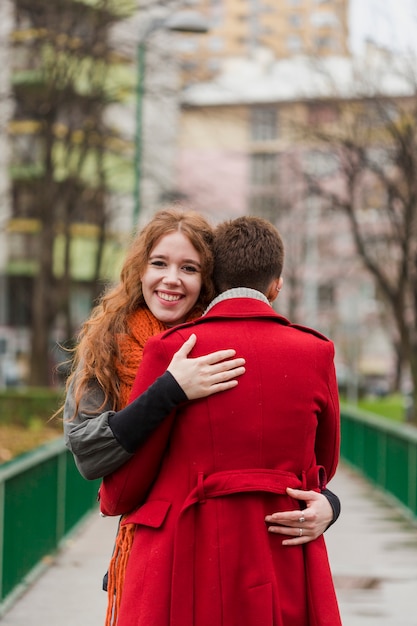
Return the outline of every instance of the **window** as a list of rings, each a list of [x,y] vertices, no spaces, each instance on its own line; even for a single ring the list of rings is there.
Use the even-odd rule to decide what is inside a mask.
[[[198,43],[196,39],[194,39],[183,37],[179,38],[179,37],[175,39],[175,49],[180,53],[195,53],[198,49]]]
[[[329,27],[334,27],[339,25],[339,21],[337,17],[333,12],[329,11],[321,11],[319,12],[312,13],[311,17],[311,21],[312,25],[318,28]]]
[[[321,51],[326,50],[335,52],[338,48],[338,44],[336,40],[332,37],[326,36],[322,36],[314,38],[314,45],[316,50]]]
[[[381,213],[385,212],[389,202],[387,190],[382,186],[377,184],[373,184],[365,187],[362,191],[362,203],[361,201],[362,211],[367,213],[366,221],[379,221],[381,218]]]
[[[391,105],[379,102],[371,102],[363,103],[360,111],[357,115],[358,125],[359,128],[382,128],[388,126],[389,123],[399,119],[399,111],[392,103]]]
[[[259,12],[263,14],[269,14],[276,13],[278,9],[271,4],[264,4],[266,5],[261,5],[259,8]]]
[[[380,168],[384,168],[387,166],[393,166],[393,160],[392,156],[390,152],[387,148],[377,147],[370,147],[366,149],[366,157],[371,166],[375,166]]]
[[[193,72],[197,70],[198,68],[198,63],[195,61],[189,60],[185,60],[180,62],[181,69],[185,72]]]
[[[263,218],[268,220],[272,223],[275,223],[279,212],[279,204],[277,196],[273,194],[254,194],[250,200],[249,213]]]
[[[339,118],[339,113],[338,109],[336,105],[317,103],[311,103],[308,108],[308,123],[314,126],[329,123],[337,122]]]
[[[320,308],[325,309],[333,307],[335,300],[335,289],[333,284],[329,283],[330,284],[320,284],[318,287],[318,300]]]
[[[211,28],[214,29],[220,27],[224,24],[225,16],[225,10],[223,0],[211,0],[210,13],[209,19],[210,19]]]
[[[219,59],[215,59],[211,58],[212,59],[208,59],[207,64],[207,69],[211,72],[216,72],[220,71],[221,67],[221,62]]]
[[[259,28],[259,34],[264,37],[270,36],[274,36],[276,31],[276,29],[271,26],[267,26],[263,25]]]
[[[209,50],[214,51],[220,51],[224,49],[224,40],[222,37],[214,36],[208,40],[207,46]]]
[[[10,60],[11,65],[14,72],[22,71],[26,73],[30,70],[40,70],[42,63],[41,56],[38,50],[34,47],[21,45],[13,47],[13,53]]]
[[[337,155],[330,151],[318,150],[312,150],[303,155],[303,169],[307,174],[316,178],[325,178],[336,174],[339,168],[339,164]]]
[[[251,137],[253,141],[262,141],[275,140],[277,137],[277,111],[275,108],[265,107],[256,107],[251,110]]]
[[[88,288],[82,285],[73,286],[70,303],[71,314],[73,321],[76,325],[80,325],[88,316],[91,309],[91,295]]]
[[[39,185],[34,181],[26,184],[22,182],[15,181],[12,188],[13,208],[13,217],[22,218],[38,218],[37,199],[40,193]]]
[[[278,160],[276,154],[264,153],[251,154],[251,181],[254,186],[265,186],[277,184],[278,172]]]
[[[301,15],[297,14],[291,14],[288,19],[290,26],[294,28],[300,28],[302,25],[302,19]]]
[[[303,47],[303,43],[301,38],[300,37],[295,35],[290,35],[292,36],[288,36],[286,41],[288,50],[293,53],[301,51]]]
[[[38,237],[33,233],[13,232],[9,234],[10,247],[9,258],[10,261],[32,261],[38,257],[39,253]]]
[[[7,280],[7,285],[8,295],[6,300],[7,304],[7,325],[14,327],[30,325],[31,317],[31,304],[33,285],[33,278],[22,276],[9,276]]]
[[[38,136],[31,134],[17,134],[12,137],[11,143],[12,147],[12,161],[13,165],[29,165],[33,163],[37,163],[43,159],[43,146],[41,140]]]

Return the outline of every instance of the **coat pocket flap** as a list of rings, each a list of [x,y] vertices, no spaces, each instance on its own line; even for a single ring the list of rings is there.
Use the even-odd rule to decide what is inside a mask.
[[[171,503],[167,501],[155,500],[152,501],[148,501],[136,510],[124,517],[123,524],[133,523],[155,528],[158,528],[162,525],[171,506]]]

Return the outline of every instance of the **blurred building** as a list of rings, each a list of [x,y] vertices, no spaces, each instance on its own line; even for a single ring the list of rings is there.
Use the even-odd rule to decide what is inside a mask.
[[[348,24],[348,10],[349,0],[197,0],[192,4],[207,15],[211,24],[210,32],[198,39],[183,35],[177,44],[182,60],[184,84],[212,78],[220,72],[224,61],[232,57],[254,58],[262,51],[268,52],[273,59],[284,59],[300,54],[315,56],[349,55],[348,42],[349,33]]]
[[[391,70],[384,57],[367,65],[371,60],[334,57],[319,60],[304,56],[264,64],[235,58],[224,65],[224,70],[215,80],[186,88],[183,98],[181,144],[178,165],[179,188],[194,206],[214,222],[246,214],[260,215],[275,223],[283,234],[287,250],[284,275],[284,287],[276,307],[293,321],[316,327],[333,338],[337,346],[337,360],[345,379],[351,378],[352,387],[358,390],[359,381],[353,377],[359,373],[367,378],[390,377],[394,366],[392,336],[381,314],[382,306],[373,282],[355,251],[349,223],[341,212],[330,210],[326,202],[306,189],[306,174],[330,188],[338,181],[338,162],[331,145],[321,143],[315,131],[321,129],[325,133],[356,121],[361,132],[367,132],[374,143],[366,147],[384,155],[384,148],[376,113],[375,93],[400,99],[410,92],[411,85],[400,72]],[[378,207],[385,201],[376,185],[368,189],[364,198],[362,220],[371,220],[373,229],[377,229]]]
[[[16,363],[21,367],[23,378],[28,370],[28,355],[34,342],[48,342],[52,346],[71,337],[88,314],[95,299],[106,283],[117,278],[126,247],[138,220],[144,222],[170,195],[173,185],[179,92],[168,32],[162,28],[147,39],[146,74],[140,78],[137,64],[138,46],[154,19],[163,20],[167,9],[152,1],[141,3],[140,12],[133,0],[55,0],[51,3],[40,0],[3,0],[0,5],[0,184],[0,387],[17,382]],[[135,215],[134,186],[140,183],[142,215]],[[142,156],[140,172],[134,158],[139,145]],[[143,97],[141,119],[137,117],[139,97]],[[68,357],[50,352],[52,361]],[[141,78],[144,92],[138,93],[138,83]]]

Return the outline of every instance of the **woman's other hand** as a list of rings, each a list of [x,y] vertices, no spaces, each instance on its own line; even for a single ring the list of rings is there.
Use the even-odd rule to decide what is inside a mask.
[[[183,390],[189,400],[205,397],[235,387],[238,383],[236,377],[241,376],[245,371],[245,360],[241,358],[234,358],[236,353],[233,349],[220,350],[206,355],[194,358],[187,357],[197,341],[196,335],[192,334],[189,338],[174,355],[167,370],[171,373]]]
[[[309,542],[320,536],[326,529],[333,519],[333,510],[328,500],[323,494],[312,491],[306,491],[289,488],[286,489],[288,495],[305,503],[305,507],[301,510],[294,510],[283,512],[278,512],[265,517],[265,521],[268,525],[268,532],[276,534],[287,535],[281,544],[289,546],[304,544]]]

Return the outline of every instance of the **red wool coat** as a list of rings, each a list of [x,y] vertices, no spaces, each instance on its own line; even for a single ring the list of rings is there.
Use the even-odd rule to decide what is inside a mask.
[[[154,480],[144,503],[124,520],[138,524],[127,568],[118,626],[337,626],[341,624],[323,537],[303,546],[282,547],[282,537],[267,532],[264,516],[278,510],[299,509],[299,503],[286,495],[286,486],[318,490],[335,473],[339,452],[339,415],[338,392],[333,362],[334,350],[333,343],[312,330],[292,325],[273,311],[266,303],[250,298],[236,298],[219,302],[202,318],[149,340],[134,388],[134,394],[140,394],[165,370],[173,354],[193,332],[197,334],[197,343],[191,356],[198,356],[219,349],[232,347],[246,359],[246,372],[235,389],[186,404],[166,421],[129,463],[105,480],[101,488],[102,510],[115,514],[135,508],[150,478]],[[138,469],[140,458],[147,454],[152,456],[150,475]],[[170,437],[167,449],[163,450],[169,429]]]

